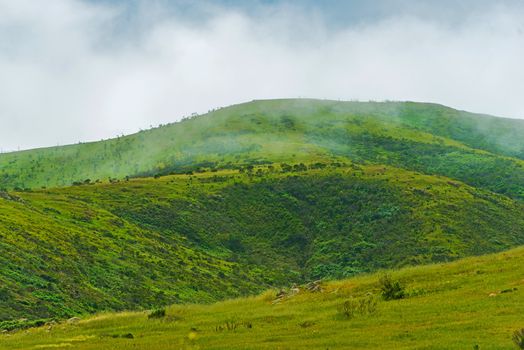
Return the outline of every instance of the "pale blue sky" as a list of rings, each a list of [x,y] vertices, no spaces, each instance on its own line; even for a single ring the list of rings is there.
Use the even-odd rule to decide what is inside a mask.
[[[401,15],[411,15],[430,20],[444,21],[455,25],[472,13],[490,10],[494,4],[511,8],[524,7],[524,1],[520,0],[386,0],[297,0],[293,1],[271,0],[225,0],[211,1],[175,0],[84,0],[91,3],[108,4],[122,6],[128,9],[129,13],[136,15],[138,10],[144,3],[160,5],[164,8],[176,13],[183,13],[193,16],[197,19],[203,15],[202,8],[214,6],[232,10],[242,11],[255,17],[260,8],[283,5],[297,7],[307,11],[315,11],[322,14],[328,22],[335,26],[341,26],[356,25],[373,22],[386,18]]]

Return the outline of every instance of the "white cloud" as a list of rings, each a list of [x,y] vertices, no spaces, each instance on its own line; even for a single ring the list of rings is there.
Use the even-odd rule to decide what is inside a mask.
[[[194,111],[204,112],[211,108],[255,99],[298,96],[340,99],[376,99],[432,101],[463,109],[505,116],[524,117],[524,105],[521,101],[524,89],[524,14],[522,7],[500,6],[482,6],[467,14],[458,24],[404,13],[352,25],[330,26],[323,15],[287,5],[263,7],[254,15],[216,7],[199,19],[163,10],[162,5],[147,7],[148,2],[139,3],[138,18],[126,19],[125,7],[89,4],[78,0],[39,1],[35,0],[0,0],[0,147],[7,149],[24,148],[100,139],[175,120]]]

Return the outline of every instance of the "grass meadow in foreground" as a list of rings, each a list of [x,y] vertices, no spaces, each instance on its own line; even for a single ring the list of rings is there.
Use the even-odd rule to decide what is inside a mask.
[[[180,305],[168,307],[165,316],[159,311],[156,318],[150,318],[151,312],[130,312],[111,314],[100,314],[87,318],[20,331],[0,334],[0,349],[260,349],[508,349],[517,348],[512,341],[512,333],[524,327],[524,248],[518,248],[507,252],[465,259],[450,263],[407,268],[388,272],[393,280],[400,282],[405,292],[405,298],[387,301],[382,298],[379,281],[385,272],[361,276],[346,280],[322,283],[322,291],[310,291],[306,288],[290,289],[282,294],[272,290],[256,297],[238,299],[207,305]]]

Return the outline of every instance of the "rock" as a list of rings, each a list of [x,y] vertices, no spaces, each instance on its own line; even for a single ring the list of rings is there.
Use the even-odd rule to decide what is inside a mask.
[[[286,296],[286,292],[284,290],[280,290],[277,294],[276,296],[277,298],[278,299],[282,298]]]
[[[320,280],[316,280],[318,281],[311,282],[306,285],[306,289],[311,292],[322,292],[323,290],[321,286],[321,282]]]
[[[0,198],[7,200],[11,200],[11,196],[7,193],[9,192],[4,191],[0,191]]]
[[[77,324],[81,319],[78,317],[73,317],[67,320],[67,324]]]
[[[3,199],[10,201],[20,202],[24,202],[23,201],[20,197],[7,193],[9,192],[4,191],[0,191],[0,198]]]

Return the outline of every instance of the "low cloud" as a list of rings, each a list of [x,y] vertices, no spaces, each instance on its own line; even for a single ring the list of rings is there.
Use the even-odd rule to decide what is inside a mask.
[[[198,5],[198,11],[190,14],[164,2],[135,2],[133,11],[125,4],[92,3],[76,0],[35,1],[31,0],[0,0],[0,147],[6,150],[97,140],[180,119],[184,115],[254,99],[288,97],[308,97],[351,100],[408,100],[436,102],[467,110],[511,117],[524,117],[522,95],[524,88],[524,9],[516,3],[497,5],[484,4],[448,21],[439,16],[425,16],[415,12],[403,11],[362,21],[333,24],[322,10],[283,4],[258,5],[257,11],[222,6]]]

